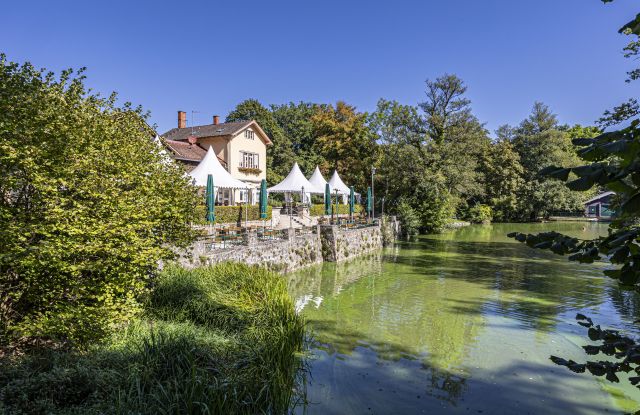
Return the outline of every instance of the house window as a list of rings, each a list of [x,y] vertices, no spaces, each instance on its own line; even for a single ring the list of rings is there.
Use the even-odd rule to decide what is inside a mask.
[[[259,155],[256,153],[245,152],[241,151],[240,154],[240,168],[255,168],[255,169],[259,168]]]
[[[244,133],[245,138],[252,140],[254,140],[254,131],[250,130],[245,130]]]

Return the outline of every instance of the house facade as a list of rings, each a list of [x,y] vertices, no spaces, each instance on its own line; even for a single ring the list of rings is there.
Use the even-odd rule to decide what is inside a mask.
[[[603,218],[607,219],[612,217],[614,213],[610,208],[611,200],[616,193],[612,191],[608,191],[600,194],[591,199],[587,200],[585,203],[585,216],[595,218]]]
[[[269,137],[255,121],[220,123],[218,116],[214,116],[211,124],[186,127],[186,112],[178,111],[178,126],[162,134],[163,141],[175,160],[184,164],[187,170],[191,170],[201,161],[209,147],[212,147],[220,162],[233,177],[248,184],[249,190],[241,190],[219,189],[217,203],[224,205],[241,204],[247,203],[256,204],[259,198],[258,194],[261,180],[266,178],[266,150],[272,143]]]

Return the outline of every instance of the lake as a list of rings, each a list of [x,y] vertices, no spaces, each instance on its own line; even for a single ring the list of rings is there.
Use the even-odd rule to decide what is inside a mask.
[[[555,355],[583,362],[587,358],[580,346],[587,344],[586,329],[576,324],[575,315],[580,312],[592,317],[597,324],[624,330],[632,336],[640,335],[632,323],[639,315],[640,299],[637,293],[620,290],[616,282],[603,276],[604,263],[578,264],[546,251],[534,250],[505,236],[512,231],[533,233],[548,230],[556,230],[584,239],[606,234],[606,224],[572,223],[476,225],[439,235],[423,236],[348,262],[337,264],[328,263],[287,275],[288,287],[298,309],[306,318],[310,331],[308,367],[301,389],[307,401],[296,408],[299,414],[420,414],[447,413],[524,414],[573,413],[580,414],[621,413],[640,409],[640,391],[627,383],[613,384],[589,374],[576,374],[551,362],[548,356]]]

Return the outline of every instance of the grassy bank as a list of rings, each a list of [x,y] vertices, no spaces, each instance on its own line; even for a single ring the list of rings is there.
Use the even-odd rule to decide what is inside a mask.
[[[303,338],[303,322],[294,312],[293,305],[281,277],[262,269],[236,264],[223,264],[189,271],[171,267],[162,272],[146,302],[145,314],[104,343],[82,353],[71,351],[39,351],[19,358],[5,359],[0,370],[0,413],[25,414],[92,414],[105,413],[176,414],[181,413],[218,414],[284,413],[296,397],[295,390]]]

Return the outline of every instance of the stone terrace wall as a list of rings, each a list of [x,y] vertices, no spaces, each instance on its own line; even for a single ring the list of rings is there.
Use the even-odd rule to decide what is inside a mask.
[[[207,249],[205,242],[197,242],[191,247],[189,254],[181,257],[180,263],[187,268],[218,263],[226,261],[240,262],[252,265],[260,265],[279,272],[289,272],[310,265],[322,262],[320,238],[318,232],[297,236],[292,228],[286,240],[273,240],[259,243],[256,236],[250,234],[246,245],[241,245],[225,248]]]
[[[316,226],[314,233],[304,234],[296,234],[296,229],[289,229],[285,239],[259,242],[255,233],[250,233],[245,236],[244,244],[226,248],[208,248],[205,241],[196,242],[188,251],[181,255],[180,264],[187,268],[229,261],[240,262],[253,265],[260,265],[279,272],[288,272],[324,261],[331,262],[336,262],[359,256],[383,247],[383,237],[380,226],[374,226],[357,229],[343,229],[333,226]]]
[[[334,225],[332,226],[321,226],[322,255],[325,261],[332,262],[339,262],[383,247],[381,228],[378,226],[356,229],[341,229]]]

